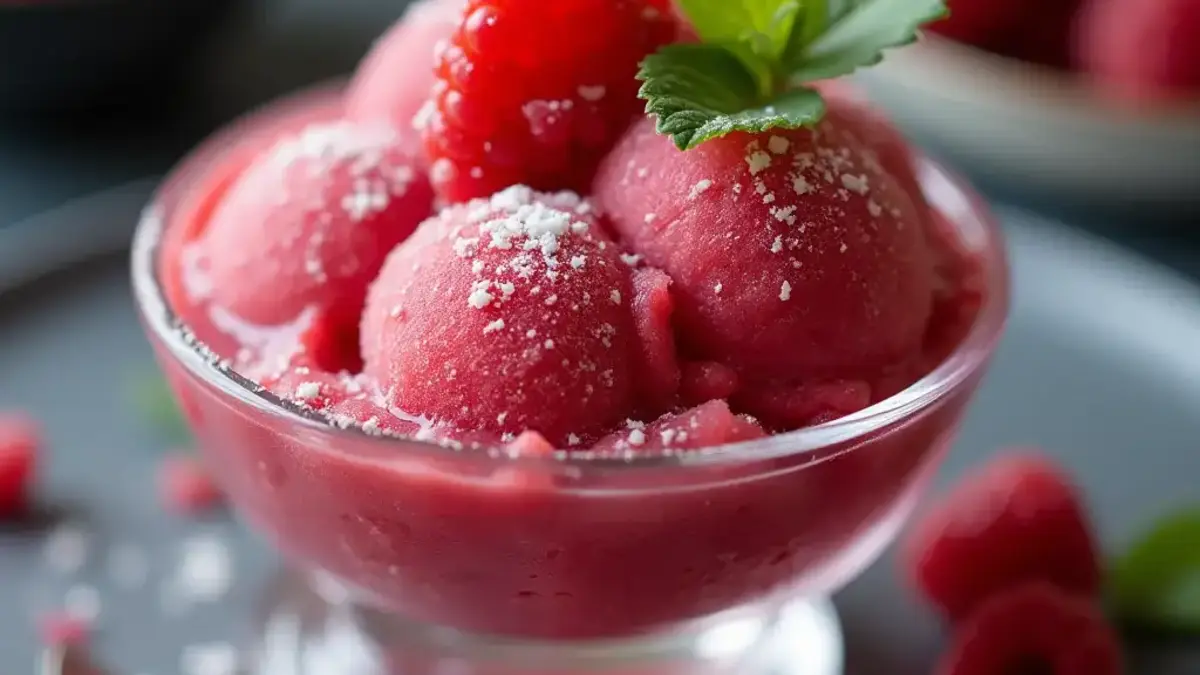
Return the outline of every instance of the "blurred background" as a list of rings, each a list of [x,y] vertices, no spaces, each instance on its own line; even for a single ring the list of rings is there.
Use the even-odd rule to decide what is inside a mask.
[[[1196,454],[1200,327],[1200,44],[1200,0],[1042,0],[1033,2],[952,0],[956,17],[860,80],[915,141],[972,179],[1004,215],[1013,227],[1019,301],[1008,345],[965,441],[982,448],[1026,439],[1058,444],[1099,491],[1121,534],[1180,493],[1195,496]],[[377,36],[404,11],[405,0],[0,0],[0,294],[26,280],[27,272],[64,250],[119,249],[128,243],[139,205],[160,176],[191,147],[229,120],[285,92],[350,72]],[[29,356],[36,345],[62,357],[57,368],[90,367],[97,353],[134,354],[105,365],[104,378],[149,362],[127,303],[123,264],[98,271],[78,270],[68,304],[79,320],[105,326],[89,337],[94,353],[44,336],[67,320],[22,303],[21,293],[0,300],[0,407],[19,404],[49,410],[62,406],[62,374]],[[852,650],[869,643],[884,655],[852,663],[852,675],[920,673],[937,635],[932,627],[897,638],[895,616],[878,612],[880,596],[902,604],[889,575],[873,572],[841,598]],[[53,432],[63,455],[82,456],[94,426],[112,430],[106,443],[132,447],[151,443],[143,433],[109,421],[120,406],[108,397],[73,392],[78,427]],[[136,528],[149,556],[141,565],[167,567],[173,553],[155,542],[194,536],[194,527],[154,521],[131,492],[100,523],[111,532]],[[232,564],[201,542],[208,565],[267,570],[272,558],[225,521],[207,525],[208,536],[228,537],[232,548],[257,550]],[[55,473],[53,489],[112,502],[111,491],[88,482],[96,464],[85,460]],[[0,539],[0,607],[7,607],[13,576],[39,565],[39,548],[16,554]],[[0,625],[0,671],[17,652],[20,673],[30,652],[26,633]],[[114,639],[161,665],[181,649],[177,643],[149,645],[141,633]],[[188,624],[192,634],[227,635],[230,615],[221,609]],[[1171,661],[1136,673],[1197,673],[1196,660]],[[242,577],[217,582],[201,571],[202,583],[221,585],[222,594],[256,587]],[[78,553],[83,534],[57,530],[56,545]],[[1183,466],[1183,481],[1149,500],[1173,466]],[[1139,467],[1123,472],[1117,460],[1127,451],[1141,453]],[[108,553],[132,566],[130,549],[109,548]],[[126,187],[83,203],[73,201],[118,186]],[[95,598],[64,582],[79,603]],[[140,468],[121,480],[152,481]],[[1095,451],[1103,463],[1090,462],[1079,450]],[[955,473],[971,462],[962,458],[949,467]]]
[[[965,171],[995,199],[1033,208],[1170,257],[1193,258],[1178,247],[1192,239],[1190,224],[1200,213],[1200,131],[1199,58],[1186,30],[1196,30],[1193,0],[1001,2],[965,0],[952,20],[934,27],[923,43],[895,54],[859,79],[921,145]],[[207,133],[243,111],[299,86],[349,72],[381,30],[402,13],[407,0],[172,0],[5,0],[0,3],[0,227],[98,189],[162,172]],[[1083,10],[1108,5],[1161,8],[1158,16],[1140,17],[1117,7],[1117,21]]]

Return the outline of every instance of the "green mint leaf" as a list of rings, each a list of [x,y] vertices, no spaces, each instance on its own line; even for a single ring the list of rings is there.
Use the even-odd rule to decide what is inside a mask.
[[[809,26],[802,27],[802,35],[793,39],[785,53],[784,66],[794,84],[847,75],[862,67],[873,65],[881,61],[885,50],[915,42],[920,26],[947,15],[946,0],[844,0],[840,2],[828,2],[825,13],[828,23],[819,34],[813,35],[816,29]]]
[[[793,29],[781,58],[783,64],[796,63],[803,55],[803,51],[814,40],[826,31],[831,21],[833,12],[838,9],[834,5],[847,0],[806,0],[803,14]]]
[[[132,404],[141,416],[153,427],[175,440],[188,439],[189,433],[187,425],[175,402],[173,394],[163,378],[156,374],[138,376],[133,382],[130,396]]]
[[[1161,521],[1123,556],[1115,562],[1109,578],[1109,591],[1117,613],[1123,620],[1139,626],[1200,635],[1200,506],[1174,514]]]
[[[725,46],[737,52],[748,51],[758,59],[774,64],[778,61],[788,43],[795,23],[803,8],[804,2],[800,0],[679,0],[679,4],[705,43]]]
[[[678,149],[688,150],[706,141],[735,131],[760,132],[773,128],[793,129],[816,123],[824,113],[824,103],[815,91],[801,88],[787,91],[764,102],[756,77],[735,54],[717,45],[695,44],[669,45],[644,60],[637,78],[643,82],[639,96],[647,101],[646,111],[656,116],[658,133],[671,136]]]

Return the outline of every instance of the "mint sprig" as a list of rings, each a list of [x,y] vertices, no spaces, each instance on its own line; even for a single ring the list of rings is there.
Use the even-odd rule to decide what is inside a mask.
[[[946,15],[945,0],[680,0],[679,4],[701,38],[703,44],[678,44],[665,47],[644,60],[637,78],[643,83],[638,95],[647,102],[646,110],[657,117],[657,131],[670,136],[681,150],[691,149],[703,142],[736,131],[760,132],[774,128],[793,129],[818,123],[825,111],[818,92],[804,86],[808,82],[840,76],[879,62],[885,50],[914,41],[920,25]]]
[[[761,101],[757,77],[737,55],[716,45],[698,44],[677,44],[665,48],[644,61],[641,72],[644,83],[641,94],[647,99],[647,111],[657,116],[658,133],[671,135],[680,149],[689,149],[703,142],[735,131],[758,132],[771,128],[797,128],[824,114],[824,103],[815,91],[803,88],[785,91],[778,96],[750,105],[751,101]],[[678,95],[686,90],[691,95]]]
[[[1200,634],[1200,506],[1173,514],[1162,520],[1130,548],[1127,553],[1115,561],[1108,579],[1109,593],[1117,614],[1125,622],[1140,627],[1196,635]]]

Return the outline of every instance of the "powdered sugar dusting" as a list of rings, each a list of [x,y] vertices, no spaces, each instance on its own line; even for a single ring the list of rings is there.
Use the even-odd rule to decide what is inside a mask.
[[[688,199],[694,200],[711,188],[714,183],[708,179],[701,179],[691,188]]]
[[[517,435],[532,428],[558,444],[566,444],[566,431],[578,431],[586,441],[596,438],[596,426],[576,419],[605,414],[616,401],[622,410],[631,396],[627,360],[631,358],[630,341],[634,340],[628,262],[600,228],[594,225],[589,204],[574,193],[540,194],[525,186],[513,186],[487,198],[452,206],[427,223],[391,257],[372,291],[370,315],[376,315],[375,302],[391,311],[381,323],[390,343],[416,341],[407,353],[437,354],[419,365],[402,354],[394,360],[413,364],[387,367],[404,375],[383,395],[390,405],[423,412],[455,433],[480,432]],[[532,422],[560,414],[554,405],[533,411],[530,404],[564,387],[572,392],[570,407],[585,408],[570,413],[572,428],[554,430]],[[430,273],[408,273],[416,260],[426,260]],[[481,387],[490,392],[486,401],[478,400]]]

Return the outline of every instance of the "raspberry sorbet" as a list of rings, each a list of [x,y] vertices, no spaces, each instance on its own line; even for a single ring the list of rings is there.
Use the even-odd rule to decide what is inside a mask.
[[[348,91],[326,90],[257,114],[187,161],[162,191],[139,232],[135,278],[146,319],[167,374],[215,473],[235,506],[294,562],[368,607],[471,633],[544,640],[618,638],[659,631],[736,607],[828,592],[855,575],[885,546],[953,435],[1000,332],[1006,295],[1003,260],[985,217],[959,186],[909,148],[884,117],[836,84],[808,90],[811,120],[784,126],[773,116],[701,139],[654,94],[688,78],[654,79],[678,57],[712,47],[701,23],[696,38],[658,48],[686,30],[664,1],[555,2],[551,28],[594,25],[587,53],[529,39],[536,0],[470,0],[419,10],[390,35],[418,34],[430,53],[407,58],[395,42],[382,43]],[[425,123],[411,124],[414,88],[427,88]],[[653,115],[639,115],[637,62]],[[602,43],[613,45],[612,59],[584,58]]]

